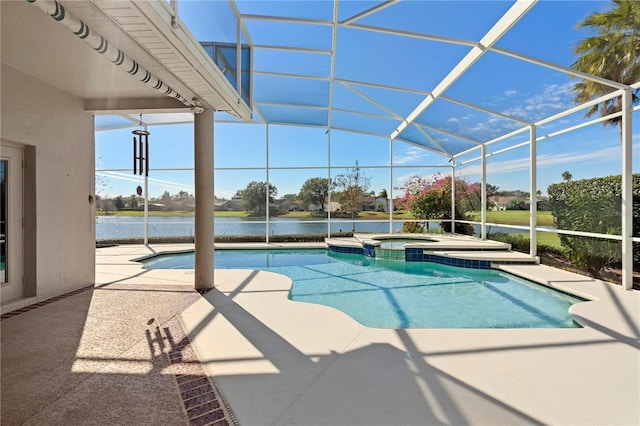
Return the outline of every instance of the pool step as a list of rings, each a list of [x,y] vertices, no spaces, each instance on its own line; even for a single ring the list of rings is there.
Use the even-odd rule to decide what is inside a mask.
[[[511,249],[511,245],[500,242],[487,240],[487,241],[446,241],[441,241],[425,243],[416,242],[406,243],[403,248],[423,248],[431,250],[446,251],[495,251],[507,251]]]
[[[539,259],[523,253],[511,251],[511,246],[505,243],[489,240],[485,241],[470,237],[431,237],[439,241],[428,241],[422,242],[418,241],[405,243],[401,249],[382,248],[378,246],[386,239],[379,235],[378,240],[359,238],[326,238],[325,241],[329,249],[336,252],[356,254],[382,259],[398,261],[419,261],[432,262],[455,266],[486,269],[490,268],[492,264],[539,264]]]
[[[345,237],[347,238],[325,238],[325,243],[329,246],[349,247],[352,248],[362,248],[362,243],[355,238]]]
[[[539,264],[539,258],[523,253],[511,251],[437,251],[425,250],[423,254],[430,254],[455,259],[478,260],[487,261],[498,264]]]

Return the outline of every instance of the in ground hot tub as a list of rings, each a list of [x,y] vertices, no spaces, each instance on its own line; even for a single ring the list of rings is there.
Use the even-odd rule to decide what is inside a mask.
[[[437,242],[437,240],[424,238],[373,238],[377,241],[381,241],[378,247],[384,249],[403,250],[406,243],[407,244],[426,243],[433,242]]]
[[[438,240],[429,238],[419,237],[410,238],[412,237],[391,237],[377,236],[363,242],[363,245],[365,253],[372,257],[390,260],[405,261],[405,245],[409,244],[412,246],[437,242]]]

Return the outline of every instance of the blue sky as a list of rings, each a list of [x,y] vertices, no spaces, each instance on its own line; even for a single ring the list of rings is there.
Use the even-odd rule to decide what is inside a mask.
[[[254,52],[254,99],[257,105],[255,122],[263,116],[273,122],[298,122],[314,124],[318,127],[268,125],[269,153],[266,148],[267,130],[264,124],[230,124],[226,113],[216,113],[215,137],[215,195],[228,198],[252,180],[266,181],[265,163],[269,160],[269,179],[278,189],[278,195],[297,193],[304,180],[313,177],[328,177],[327,165],[331,160],[332,177],[358,162],[370,179],[373,192],[400,186],[408,176],[450,172],[448,158],[414,144],[435,148],[434,143],[461,149],[472,146],[465,138],[484,142],[523,125],[440,99],[421,115],[400,137],[413,143],[393,141],[393,176],[389,171],[389,135],[399,124],[469,50],[468,46],[339,27],[337,41],[331,119],[332,126],[357,130],[380,136],[336,130],[326,133],[331,82],[309,78],[286,79],[273,73],[285,73],[311,77],[328,77],[331,73],[331,58],[328,54],[258,48]],[[565,74],[490,51],[444,93],[447,97],[534,123],[573,106],[572,80]],[[572,49],[588,32],[575,26],[592,11],[607,9],[610,2],[544,1],[537,3],[495,46],[568,67],[576,60]],[[460,40],[478,40],[510,6],[511,2],[410,1],[397,4],[359,20],[357,24],[430,34]],[[545,193],[548,185],[561,181],[562,172],[567,170],[577,179],[621,173],[619,130],[596,125],[542,141],[538,145],[538,189]],[[151,155],[150,196],[159,196],[164,192],[193,191],[193,127],[191,123],[150,126]],[[98,191],[104,195],[131,195],[143,180],[131,173],[131,128],[96,132],[96,168],[112,170],[98,172]],[[254,44],[331,50],[331,26],[314,26],[250,19],[244,20]],[[235,41],[235,17],[225,2],[180,1],[180,16],[199,41]],[[488,160],[488,182],[505,190],[529,190],[528,146],[492,156]],[[324,1],[274,2],[238,2],[241,13],[332,20],[332,3]],[[583,111],[539,128],[538,137],[585,121]],[[339,18],[344,20],[379,2],[340,2]],[[474,161],[458,167],[455,172],[472,182],[480,179],[480,161]],[[640,114],[634,113],[634,171],[638,171]],[[528,139],[525,133],[487,147],[488,154]],[[418,94],[359,84],[354,81],[416,90]],[[480,156],[478,150],[457,160],[463,162]],[[111,118],[99,117],[96,125],[106,125]],[[359,111],[377,116],[356,114],[348,111]]]

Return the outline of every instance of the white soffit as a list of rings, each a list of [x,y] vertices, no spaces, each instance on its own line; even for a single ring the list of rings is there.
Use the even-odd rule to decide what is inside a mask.
[[[150,54],[153,59],[165,69],[161,70],[135,55],[135,59],[145,66],[152,72],[157,72],[160,77],[167,71],[174,77],[166,82],[179,92],[218,111],[226,111],[243,119],[251,119],[251,111],[230,84],[197,41],[183,25],[172,26],[173,11],[167,2],[160,1],[152,2],[139,2],[128,0],[93,0],[92,4],[124,31],[140,47]],[[87,2],[72,2],[64,2],[64,6],[79,13],[81,9],[90,7]],[[103,34],[107,39],[109,34]],[[122,46],[124,52],[127,46]],[[100,32],[100,28],[95,29]]]

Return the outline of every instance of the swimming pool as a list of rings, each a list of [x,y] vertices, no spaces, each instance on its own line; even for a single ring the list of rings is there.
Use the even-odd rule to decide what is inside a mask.
[[[494,269],[470,269],[426,262],[395,262],[352,254],[336,253],[323,249],[286,250],[215,250],[215,267],[223,269],[250,269],[265,270],[289,276],[293,282],[289,295],[290,300],[326,305],[341,310],[363,325],[378,328],[563,328],[579,327],[568,313],[569,306],[583,300]],[[192,269],[194,265],[194,253],[155,256],[143,262],[146,269]]]

